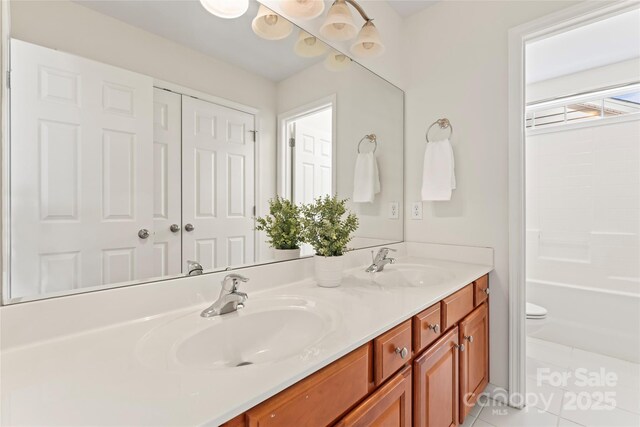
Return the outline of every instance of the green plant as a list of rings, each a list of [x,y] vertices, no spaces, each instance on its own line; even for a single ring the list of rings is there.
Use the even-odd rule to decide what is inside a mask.
[[[277,196],[269,201],[269,206],[270,216],[256,218],[256,230],[265,232],[268,237],[268,242],[274,249],[298,249],[302,239],[302,234],[300,212],[300,208],[289,200]]]
[[[326,196],[318,198],[312,203],[307,205],[303,205],[301,209],[302,215],[303,241],[310,244],[314,249],[317,255],[328,257],[335,256],[341,256],[346,252],[348,243],[352,239],[351,235],[358,227],[359,222],[357,216],[346,209],[346,205],[347,199],[340,200],[335,196]]]

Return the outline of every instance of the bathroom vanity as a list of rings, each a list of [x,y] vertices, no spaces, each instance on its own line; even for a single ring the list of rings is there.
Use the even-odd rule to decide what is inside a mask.
[[[489,373],[489,332],[488,275],[484,275],[466,286],[375,338],[342,358],[225,424],[228,427],[251,427],[309,425],[363,426],[378,425],[406,427],[412,426],[455,426],[462,423],[488,383]]]

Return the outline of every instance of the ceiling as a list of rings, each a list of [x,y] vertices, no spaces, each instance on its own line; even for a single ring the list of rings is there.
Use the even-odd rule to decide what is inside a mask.
[[[251,0],[248,12],[236,19],[223,19],[210,14],[203,8],[198,0],[125,0],[113,1],[73,0],[78,3],[106,15],[178,43],[205,54],[253,72],[275,82],[280,81],[324,59],[323,57],[309,58],[301,58],[292,51],[298,32],[297,27],[286,40],[275,41],[264,40],[253,33],[251,23],[257,12],[258,6],[256,0]]]
[[[438,2],[440,0],[387,0],[391,7],[402,17],[407,17],[424,9]]]
[[[597,22],[574,29],[527,45],[526,50],[526,76],[527,83],[533,83],[611,64],[635,58],[640,58],[640,10],[634,10]]]

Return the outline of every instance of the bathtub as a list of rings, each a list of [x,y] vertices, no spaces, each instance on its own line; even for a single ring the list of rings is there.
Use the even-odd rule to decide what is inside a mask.
[[[640,363],[640,294],[614,290],[605,290],[569,284],[536,280],[527,280],[527,301],[545,307],[548,311],[548,320],[543,327],[529,336],[633,362]]]

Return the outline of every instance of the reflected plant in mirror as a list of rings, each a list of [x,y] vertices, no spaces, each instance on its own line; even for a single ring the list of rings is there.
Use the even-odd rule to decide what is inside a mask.
[[[268,238],[267,242],[274,250],[274,259],[279,260],[299,258],[300,252],[300,246],[302,242],[302,229],[300,208],[290,200],[277,196],[269,201],[269,216],[261,217],[256,218],[256,225],[255,230],[265,232]]]

